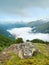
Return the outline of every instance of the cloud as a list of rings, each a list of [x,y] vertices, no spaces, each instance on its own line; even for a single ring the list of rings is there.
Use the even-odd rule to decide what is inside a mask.
[[[39,33],[35,34],[37,33],[32,33],[32,28],[28,27],[23,27],[21,28],[14,28],[10,30],[6,30],[9,32],[14,36],[16,37],[14,38],[19,38],[20,37],[24,39],[24,41],[28,40],[29,38],[29,40],[36,39],[40,39],[45,41],[49,41],[49,34],[45,34]]]
[[[34,7],[47,8],[49,8],[49,0],[0,0],[0,10],[10,13],[12,13],[10,12],[17,14],[15,13],[26,16],[29,15],[29,13],[28,15],[26,11],[25,11],[27,8]],[[25,13],[26,13],[26,14],[25,15]]]
[[[36,6],[41,7],[47,8],[48,6],[49,8],[49,0],[0,0],[0,5],[3,6],[8,7],[6,8],[10,7],[19,8],[20,9],[25,8],[30,6],[35,7],[33,6],[38,7]]]
[[[48,8],[49,8],[49,0],[0,0],[0,14],[3,14],[4,13],[5,16],[7,14],[7,17],[9,15],[9,18],[11,14],[11,17],[13,17],[16,16],[16,20],[18,17],[21,17],[19,19],[21,18],[22,20],[23,18],[26,19],[27,18],[28,20],[31,19],[32,20],[32,19],[35,19],[41,17],[42,18],[42,15],[41,14],[43,14],[43,13],[42,13],[43,11],[42,12],[38,10],[41,8],[41,10],[43,9],[45,9],[44,11]],[[34,8],[37,8],[38,12]],[[35,15],[38,14],[39,16]],[[30,9],[32,10],[30,11]],[[41,13],[40,15],[39,13]],[[38,13],[38,12],[40,12]],[[44,13],[44,14],[46,14]],[[17,15],[19,15],[17,16]],[[33,18],[31,19],[31,18]],[[49,10],[48,11],[49,11]],[[36,11],[36,12],[35,11]],[[46,12],[47,13],[47,12]],[[1,15],[0,15],[1,16]],[[46,16],[46,15],[45,15]]]

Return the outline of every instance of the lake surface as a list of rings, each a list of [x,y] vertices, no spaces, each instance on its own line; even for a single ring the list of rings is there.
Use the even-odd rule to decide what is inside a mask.
[[[10,32],[10,35],[11,33],[14,37],[15,35],[15,38],[19,38],[19,37],[23,38],[24,41],[29,40],[36,39],[40,39],[45,41],[49,41],[49,34],[47,33],[48,34],[38,33],[32,33],[32,28],[30,27],[23,27],[19,28],[13,28],[9,30],[6,31]]]

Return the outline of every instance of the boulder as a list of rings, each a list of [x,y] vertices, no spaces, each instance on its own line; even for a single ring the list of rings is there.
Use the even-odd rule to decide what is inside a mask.
[[[11,52],[13,52],[18,55],[21,59],[26,58],[27,58],[31,57],[39,52],[39,50],[33,45],[31,44],[33,43],[21,43],[19,44],[14,44],[9,47],[5,50],[3,51],[3,55],[8,55],[6,54],[10,55]]]

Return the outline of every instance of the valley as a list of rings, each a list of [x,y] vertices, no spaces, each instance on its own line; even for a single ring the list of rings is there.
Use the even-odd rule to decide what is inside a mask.
[[[18,65],[24,65],[22,64],[27,65],[40,65],[38,64],[43,65],[49,65],[49,22],[45,22],[40,20],[39,19],[37,23],[37,21],[28,23],[12,23],[8,24],[10,23],[6,24],[0,24],[0,65],[15,65],[13,64]],[[34,53],[35,51],[35,55]]]

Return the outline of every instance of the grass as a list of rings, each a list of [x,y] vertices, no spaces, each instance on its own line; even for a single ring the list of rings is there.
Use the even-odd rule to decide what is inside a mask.
[[[37,55],[31,58],[27,59],[21,59],[16,55],[13,56],[12,54],[12,58],[6,61],[5,64],[6,65],[24,65],[22,64],[27,65],[49,65],[49,59],[45,56],[42,54],[38,54],[40,55]]]
[[[49,45],[44,44],[40,43],[33,43],[33,45],[35,45],[39,50],[40,48],[41,53],[47,56],[49,56]]]
[[[30,57],[32,58],[25,59],[21,59],[18,57],[19,56],[13,53],[11,53],[11,56],[9,60],[5,60],[4,63],[6,65],[49,65],[49,56],[47,48],[49,49],[49,45],[48,48],[46,44],[37,43],[32,44],[35,45],[39,50],[40,48],[41,53],[40,53],[35,56]]]

